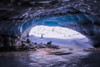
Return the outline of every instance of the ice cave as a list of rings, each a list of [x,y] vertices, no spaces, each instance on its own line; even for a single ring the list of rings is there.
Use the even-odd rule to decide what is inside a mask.
[[[12,21],[8,22],[1,22],[0,26],[1,28],[0,30],[3,32],[0,32],[2,38],[0,38],[4,40],[2,41],[1,39],[1,41],[4,47],[5,46],[13,45],[22,44],[20,43],[21,39],[25,38],[29,32],[32,26],[40,25],[51,26],[59,26],[69,28],[79,32],[87,37],[90,41],[91,45],[93,45],[95,47],[99,47],[100,42],[99,39],[99,25],[100,21],[99,18],[93,15],[89,14],[83,13],[76,9],[71,7],[67,7],[69,8],[64,9],[66,8],[59,8],[55,9],[58,11],[51,10],[52,11],[48,12],[49,11],[47,8],[45,11],[41,10],[36,10],[38,11],[33,14],[34,17],[31,20],[31,17],[28,21],[24,20],[18,20],[16,24],[15,22],[16,22],[15,20],[11,22]],[[10,42],[7,42],[5,41],[9,41]],[[27,15],[27,14],[28,13],[24,14]],[[6,42],[6,44],[4,43]],[[65,10],[62,10],[63,9]],[[12,39],[9,39],[10,38]],[[15,41],[12,41],[13,40]],[[11,42],[13,43],[10,43]]]
[[[98,0],[1,0],[0,5],[0,53],[1,51],[0,60],[0,67],[95,67],[100,67],[100,64],[97,62],[100,62],[100,57],[99,59],[100,53],[99,55],[100,49],[100,1]],[[48,42],[44,44],[45,43],[42,43],[45,40],[51,40],[50,37],[52,35],[59,38],[53,38],[54,42],[59,41],[59,42],[53,44],[62,44],[60,43],[66,44],[64,45],[70,44],[70,48],[66,46],[60,49],[59,46],[55,45],[52,44],[53,41]],[[77,34],[72,34],[75,35],[76,37],[75,39],[73,35],[73,37],[72,39],[66,35],[68,31],[70,32],[68,36],[74,31]],[[52,33],[51,35],[49,34],[51,30],[52,27],[52,31],[56,31],[64,30],[66,31],[61,31],[60,34],[55,34],[55,32]],[[41,37],[39,37],[32,35],[34,31],[36,33]],[[61,39],[60,35],[62,35],[62,33],[64,37],[65,35],[65,39]],[[77,45],[80,46],[76,48],[77,49],[72,48],[74,44],[74,46],[75,47]],[[9,58],[13,63],[8,62]],[[36,42],[41,42],[41,44],[43,45],[40,45]],[[46,31],[47,29],[46,33],[43,33],[45,28]],[[36,28],[34,27],[40,26],[40,28]],[[13,52],[14,51],[18,51],[19,53]],[[39,33],[41,30],[41,34],[39,34],[37,33]],[[7,61],[5,66],[5,62],[3,61]],[[83,48],[83,46],[86,47],[88,48]],[[27,50],[30,51],[32,52],[27,52]],[[18,63],[18,65],[16,66],[16,63]],[[78,37],[80,38],[82,39],[78,39]],[[56,29],[57,27],[57,30],[53,30]],[[24,58],[25,60],[21,59]],[[43,30],[40,29],[44,28],[43,29]],[[67,36],[68,39],[66,39]],[[19,52],[21,51],[23,51],[23,52]],[[13,59],[10,58],[13,57]],[[64,58],[68,57],[67,58],[67,59]],[[73,58],[73,59],[70,58],[74,57]],[[82,44],[80,45],[77,44]],[[75,50],[78,49],[80,50]],[[83,58],[80,57],[82,56]],[[73,60],[75,59],[76,61]],[[46,62],[49,61],[48,63]],[[92,63],[94,64],[89,64]],[[18,61],[17,59],[18,57]],[[43,64],[42,62],[43,60]]]

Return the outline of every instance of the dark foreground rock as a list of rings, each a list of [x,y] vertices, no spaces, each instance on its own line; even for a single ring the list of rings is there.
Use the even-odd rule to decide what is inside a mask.
[[[48,48],[59,49],[59,46],[52,44],[52,42],[51,41],[46,43],[40,43],[32,42],[28,39],[25,41],[21,41],[21,45],[20,46],[18,45],[19,46],[14,46],[4,47],[0,47],[0,52],[5,51],[24,51],[26,50],[31,51],[29,50],[34,51],[37,49],[44,48]]]

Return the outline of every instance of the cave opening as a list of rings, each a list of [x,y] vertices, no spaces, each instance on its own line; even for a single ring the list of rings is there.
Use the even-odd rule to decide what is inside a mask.
[[[35,16],[26,20],[24,18],[23,21],[18,21],[18,23],[12,23],[6,24],[2,23],[1,28],[1,32],[2,30],[1,34],[4,35],[8,36],[4,38],[4,36],[2,36],[3,40],[1,43],[2,43],[4,47],[9,47],[11,45],[12,47],[12,44],[15,48],[18,44],[20,46],[24,44],[22,43],[26,43],[24,42],[29,40],[24,39],[28,37],[26,36],[30,34],[29,33],[32,28],[32,27],[40,25],[48,26],[52,27],[53,26],[66,27],[64,28],[68,29],[66,28],[71,29],[80,33],[85,36],[86,36],[87,39],[89,39],[89,44],[90,42],[92,46],[97,47],[99,46],[99,37],[98,37],[95,35],[99,32],[97,30],[98,26],[95,24],[99,22],[98,18],[90,14],[86,14],[79,11],[73,8],[67,8],[66,11],[61,11],[63,10],[58,9],[58,11],[53,13],[52,10],[50,13],[52,14],[47,13],[49,12],[44,12],[37,15],[38,10],[36,13],[37,14],[32,15]],[[44,34],[40,35],[41,37],[42,39],[44,36]],[[3,27],[4,26],[7,28],[3,29]],[[9,27],[9,31],[8,29]],[[37,31],[39,31],[38,29]],[[45,14],[47,15],[44,15]],[[9,39],[10,38],[12,39]]]
[[[65,27],[55,26],[53,22],[53,25],[51,21],[51,25],[50,22],[48,26],[45,26],[45,23],[44,25],[40,25],[32,27],[28,35],[30,36],[28,37],[31,42],[34,42],[39,44],[44,43],[46,44],[47,43],[51,41],[54,45],[59,45],[61,47],[65,47],[78,48],[78,49],[83,48],[93,48],[90,44],[87,37],[76,31]],[[47,22],[46,24],[48,24]]]
[[[91,19],[88,19],[87,15],[83,14],[85,13],[77,12],[79,13],[71,14],[59,15],[49,16],[37,17],[23,24],[22,29],[22,37],[26,37],[27,35],[30,37],[28,37],[30,41],[35,42],[42,42],[40,43],[47,42],[51,42],[55,44],[61,45],[62,44],[72,47],[75,47],[79,49],[80,48],[92,48],[94,47],[90,46],[90,41],[87,39],[90,39],[91,34],[93,34],[92,30],[93,28],[94,27],[90,24],[93,23],[89,20]],[[57,33],[58,31],[59,33],[59,34]]]

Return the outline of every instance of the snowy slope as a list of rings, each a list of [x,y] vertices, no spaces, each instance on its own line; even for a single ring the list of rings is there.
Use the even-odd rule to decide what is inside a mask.
[[[57,45],[61,45],[70,47],[79,48],[94,48],[88,43],[88,39],[86,37],[79,33],[73,30],[66,28],[59,27],[55,27],[41,26],[35,26],[37,27],[33,27],[31,30],[29,34],[31,36],[29,38],[31,41],[41,43],[42,42],[43,43],[47,43],[48,41],[52,41],[53,43],[53,44]]]

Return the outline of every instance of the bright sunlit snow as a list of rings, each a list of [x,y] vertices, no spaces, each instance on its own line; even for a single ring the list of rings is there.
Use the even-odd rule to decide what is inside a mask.
[[[71,29],[60,27],[55,27],[41,26],[36,26],[32,28],[29,34],[29,35],[33,35],[38,37],[42,37],[40,36],[48,38],[53,38],[66,39],[80,38],[85,38],[85,36],[84,36],[78,32],[75,31]]]
[[[60,27],[55,27],[41,26],[36,26],[32,28],[29,34],[30,35],[29,39],[33,42],[37,42],[42,43],[40,42],[45,43],[49,41],[52,41],[54,43],[52,44],[61,45],[65,45],[69,46],[73,47],[71,46],[75,47],[79,47],[84,48],[85,47],[92,48],[92,46],[88,43],[88,39],[83,35],[78,32],[68,28]]]

